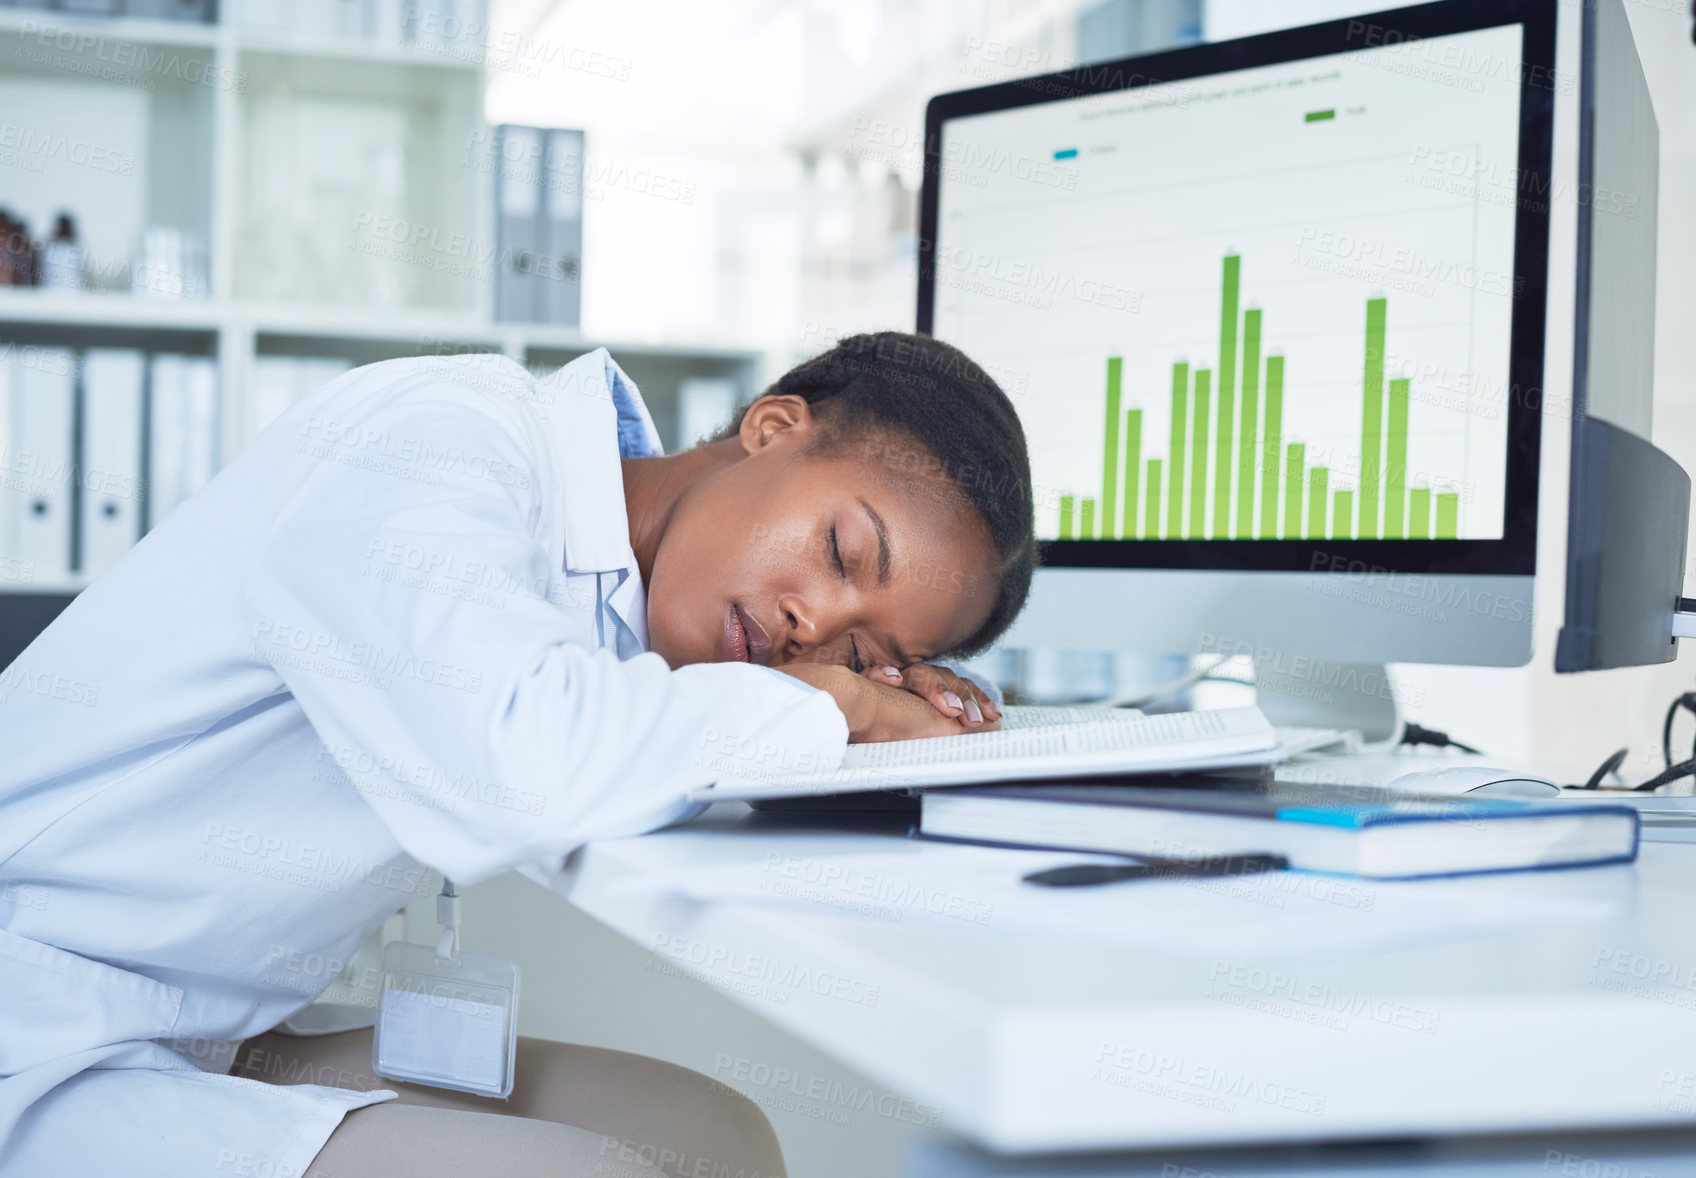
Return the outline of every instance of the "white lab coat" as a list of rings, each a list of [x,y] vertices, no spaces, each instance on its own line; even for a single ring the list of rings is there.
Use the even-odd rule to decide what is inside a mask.
[[[644,588],[629,544],[619,456],[658,453],[655,431],[635,389],[603,349],[539,380],[503,357],[398,360],[354,370],[295,407],[68,608],[0,678],[0,1176],[123,1175],[129,1178],[298,1177],[347,1110],[393,1097],[369,1076],[370,1091],[272,1084],[226,1075],[237,1042],[279,1024],[326,988],[357,945],[425,884],[426,866],[467,884],[516,866],[557,874],[570,850],[593,838],[641,832],[685,815],[684,791],[725,771],[758,772],[762,764],[839,764],[848,734],[830,698],[772,670],[734,663],[671,669],[647,649]]]

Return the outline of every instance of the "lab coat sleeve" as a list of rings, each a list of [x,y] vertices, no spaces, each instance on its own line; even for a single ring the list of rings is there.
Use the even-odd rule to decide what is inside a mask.
[[[294,695],[325,746],[322,755],[368,799],[409,855],[467,884],[523,863],[554,862],[592,838],[650,830],[685,814],[684,791],[724,776],[836,768],[846,750],[847,724],[829,696],[770,669],[742,664],[705,664],[673,669],[651,652],[621,662],[611,650],[589,648],[597,607],[592,595],[549,601],[551,558],[532,528],[540,515],[540,438],[531,439],[514,410],[472,390],[425,380],[349,418],[263,538],[245,588],[252,642]]]

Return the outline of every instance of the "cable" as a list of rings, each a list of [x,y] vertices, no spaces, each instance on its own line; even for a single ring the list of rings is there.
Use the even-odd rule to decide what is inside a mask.
[[[1649,791],[1687,776],[1696,775],[1696,757],[1668,767],[1661,773],[1650,779],[1635,786],[1629,787],[1632,791]]]
[[[1454,748],[1466,753],[1477,755],[1483,755],[1478,749],[1450,737],[1445,733],[1423,727],[1410,721],[1405,721],[1398,745],[1418,746],[1425,745],[1441,748]]]
[[[1696,692],[1688,692],[1677,697],[1669,707],[1663,726],[1662,743],[1664,768],[1672,767],[1671,738],[1673,723],[1680,708],[1696,713]],[[1693,741],[1692,758],[1696,758],[1696,741]]]
[[[1193,668],[1180,677],[1131,695],[1116,695],[1105,701],[1107,706],[1120,707],[1143,707],[1183,690],[1199,682],[1212,679],[1247,682],[1234,677],[1214,674],[1229,659],[1222,655],[1219,659],[1205,666]]]
[[[1619,788],[1601,786],[1601,780],[1611,774],[1616,774],[1619,767],[1623,762],[1628,754],[1628,749],[1623,748],[1618,750],[1603,762],[1591,776],[1584,785],[1575,788],[1594,790],[1601,788]]]

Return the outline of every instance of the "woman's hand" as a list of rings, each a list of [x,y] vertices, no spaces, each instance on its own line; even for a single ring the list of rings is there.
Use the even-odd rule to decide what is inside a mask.
[[[850,744],[942,736],[999,729],[1000,710],[976,684],[941,667],[920,663],[903,669],[876,666],[858,674],[841,665],[791,664],[776,668],[832,695],[848,723]]]

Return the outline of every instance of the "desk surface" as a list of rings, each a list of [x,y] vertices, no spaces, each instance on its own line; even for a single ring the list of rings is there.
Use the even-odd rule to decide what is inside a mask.
[[[687,827],[585,847],[555,887],[582,910],[914,1103],[911,1120],[938,1111],[945,1126],[999,1151],[1107,1149],[1688,1123],[1696,1118],[1696,848],[1646,843],[1636,865],[1495,878],[1494,885],[1613,900],[1610,916],[1455,943],[1338,960],[1275,964],[1320,1005],[1282,1001],[1255,980],[1222,992],[1217,975],[1232,952],[1175,954],[1135,946],[858,919],[821,913],[631,892],[631,885],[685,868],[887,849],[899,836],[769,819],[723,803]]]

